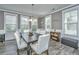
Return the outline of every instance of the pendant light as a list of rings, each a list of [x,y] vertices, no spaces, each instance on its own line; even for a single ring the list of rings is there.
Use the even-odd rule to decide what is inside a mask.
[[[33,16],[34,15],[30,16],[29,22],[30,21],[34,20],[33,19],[32,20]],[[33,13],[33,8],[34,4],[32,4],[32,11]]]

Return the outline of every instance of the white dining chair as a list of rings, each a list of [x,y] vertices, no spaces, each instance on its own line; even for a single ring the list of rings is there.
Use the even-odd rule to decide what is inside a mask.
[[[19,50],[27,47],[27,46],[26,42],[22,39],[19,31],[17,31],[14,33],[17,44],[17,54],[19,54]]]
[[[32,51],[33,51],[37,54],[39,55],[43,53],[43,52],[47,52],[48,55],[48,48],[50,36],[49,34],[43,34],[45,35],[40,35],[37,43],[31,45],[31,47]]]

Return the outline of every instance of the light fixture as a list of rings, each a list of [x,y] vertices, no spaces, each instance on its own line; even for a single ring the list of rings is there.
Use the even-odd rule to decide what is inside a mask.
[[[32,21],[32,16],[30,16],[29,21]]]
[[[53,8],[52,7],[51,12],[55,11],[55,8]]]
[[[29,21],[32,21],[33,19],[32,20],[33,16],[34,15],[30,16]],[[34,4],[32,4],[32,11],[33,13],[33,8]]]

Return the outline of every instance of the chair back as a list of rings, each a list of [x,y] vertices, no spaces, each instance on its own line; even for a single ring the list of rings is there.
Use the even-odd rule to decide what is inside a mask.
[[[21,43],[20,38],[20,33],[21,32],[17,31],[14,33],[17,44],[18,48],[19,48]]]
[[[40,35],[38,41],[38,46],[39,44],[38,49],[39,50],[41,51],[39,52],[43,52],[48,49],[49,42],[50,36],[50,34],[43,34],[45,35]]]

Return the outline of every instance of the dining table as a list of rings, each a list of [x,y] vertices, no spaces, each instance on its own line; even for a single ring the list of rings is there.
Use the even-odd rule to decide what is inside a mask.
[[[30,45],[35,42],[39,40],[38,39],[34,39],[33,36],[30,36],[25,33],[22,33],[21,35],[24,41],[26,42],[27,46],[27,55],[31,55],[31,46]],[[27,37],[28,35],[28,39]]]

